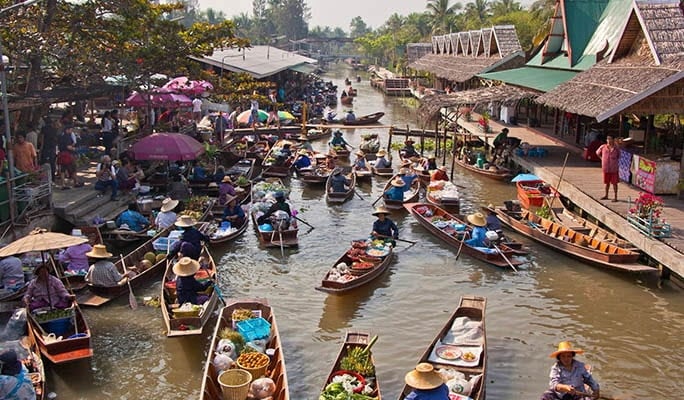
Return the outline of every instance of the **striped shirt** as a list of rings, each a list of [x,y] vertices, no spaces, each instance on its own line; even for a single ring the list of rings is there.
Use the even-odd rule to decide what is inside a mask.
[[[118,282],[122,280],[124,276],[118,271],[112,262],[106,260],[102,260],[91,265],[85,277],[85,280],[93,285],[99,286],[110,287],[117,286]]]

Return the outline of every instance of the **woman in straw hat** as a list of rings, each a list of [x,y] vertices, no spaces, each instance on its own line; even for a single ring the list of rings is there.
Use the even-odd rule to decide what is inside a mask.
[[[477,212],[469,215],[467,217],[468,222],[472,225],[471,238],[465,241],[465,245],[466,244],[472,247],[487,247],[485,242],[487,229],[486,228],[486,218],[481,212]]]
[[[391,161],[390,161],[386,158],[387,154],[386,150],[382,149],[380,149],[376,154],[376,159],[374,165],[375,168],[390,168],[391,166]]]
[[[383,195],[385,199],[389,200],[398,201],[403,201],[404,199],[405,183],[401,178],[397,177],[390,182],[391,187],[386,191],[385,191]]]
[[[576,392],[586,392],[585,385],[587,385],[591,388],[593,398],[600,398],[600,388],[598,383],[594,379],[583,363],[574,359],[576,354],[583,354],[584,350],[574,348],[569,340],[558,343],[558,349],[554,352],[550,354],[550,358],[554,358],[557,360],[551,368],[550,375],[549,389],[542,394],[541,400],[576,400],[585,398],[581,395]]]
[[[432,172],[430,179],[431,182],[440,181],[448,181],[449,179],[447,173],[447,167],[445,166],[441,166]]]
[[[135,274],[131,271],[129,271],[124,274],[121,274],[113,263],[109,260],[113,255],[107,251],[106,245],[98,244],[94,246],[92,251],[86,254],[89,258],[95,260],[95,261],[90,267],[85,277],[86,282],[96,286],[111,287],[118,286],[125,283],[124,279]]]
[[[173,211],[178,205],[180,201],[170,198],[166,198],[162,201],[162,205],[160,211],[155,218],[155,224],[158,228],[162,230],[170,227],[176,222],[177,218],[177,214]]]
[[[404,398],[407,400],[449,400],[449,390],[443,379],[439,373],[435,371],[433,365],[426,363],[420,363],[411,371],[405,375],[405,383],[414,389]]]
[[[65,309],[71,306],[74,296],[69,294],[61,280],[49,273],[47,265],[42,263],[35,267],[34,273],[35,277],[30,281],[23,299],[24,304],[31,310],[45,307]]]
[[[420,155],[416,150],[414,146],[413,146],[415,142],[411,139],[407,139],[404,143],[404,147],[401,148],[400,151],[401,156],[404,158],[420,157]]]
[[[418,175],[414,169],[410,164],[408,166],[400,169],[400,176],[404,183],[404,192],[411,190],[411,186],[414,180],[418,179]]]
[[[199,259],[202,247],[202,242],[209,243],[209,237],[195,228],[197,221],[193,218],[183,214],[174,224],[183,229],[180,239],[174,244],[169,253],[171,255],[176,254],[180,257],[189,257],[195,260]]]
[[[335,147],[345,148],[349,147],[353,147],[343,138],[343,134],[340,130],[336,130],[333,134],[334,136],[329,143],[330,146],[334,148]]]
[[[298,156],[293,164],[293,167],[298,171],[302,170],[300,169],[310,168],[312,164],[310,156],[308,151],[304,149],[300,149],[297,154],[298,154]]]
[[[300,142],[297,147],[301,150],[305,150],[308,152],[314,152],[313,147],[306,133],[302,133],[301,135],[296,138]]]
[[[502,223],[498,218],[496,213],[494,205],[490,203],[487,207],[482,207],[482,209],[486,215],[486,228],[490,231],[494,231],[498,233],[502,236],[503,232]]]
[[[242,207],[237,204],[237,200],[236,196],[229,196],[226,200],[226,205],[222,216],[222,220],[230,222],[231,226],[238,227],[242,226],[246,218],[245,213]]]
[[[219,191],[218,202],[220,206],[226,204],[226,198],[229,196],[236,196],[236,191],[230,176],[226,175],[223,178],[219,186]]]
[[[204,291],[214,283],[210,280],[201,283],[197,281],[194,275],[200,268],[199,262],[188,257],[182,257],[178,262],[173,265],[172,269],[176,277],[176,285],[177,303],[182,305],[186,303],[201,304],[208,300],[209,296],[202,294],[198,294],[198,292]]]
[[[66,273],[77,275],[84,275],[87,271],[89,267],[88,259],[86,254],[92,250],[92,246],[87,242],[76,245],[67,248],[59,254],[58,259],[62,264],[67,266]],[[80,229],[73,229],[70,235],[77,237],[84,237]]]
[[[10,400],[31,400],[36,399],[36,394],[31,380],[19,360],[15,350],[10,349],[0,353],[0,398]]]
[[[359,150],[355,152],[356,158],[354,162],[353,167],[357,170],[368,170],[368,167],[366,161],[365,154],[363,151]]]
[[[373,223],[371,235],[373,239],[377,238],[398,239],[398,227],[392,220],[388,218],[389,212],[384,206],[379,206],[381,207],[376,208],[372,215],[376,216],[377,220]],[[396,245],[393,239],[392,241],[392,245]]]
[[[333,171],[333,175],[331,179],[331,184],[332,192],[337,193],[341,193],[346,192],[351,184],[351,180],[346,177],[342,172],[342,168],[338,168]]]

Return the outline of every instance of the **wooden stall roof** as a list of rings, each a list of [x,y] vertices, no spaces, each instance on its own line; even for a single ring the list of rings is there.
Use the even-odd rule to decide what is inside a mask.
[[[460,32],[432,37],[432,52],[423,56],[417,60],[409,61],[409,68],[434,74],[435,76],[455,82],[465,82],[480,73],[487,72],[499,67],[518,67],[524,63],[524,55],[514,25],[501,25],[472,31]]]
[[[499,85],[456,92],[449,94],[437,94],[425,96],[422,100],[418,112],[419,117],[422,122],[426,124],[431,121],[439,120],[441,108],[466,106],[475,107],[481,104],[487,104],[491,102],[497,102],[503,105],[509,105],[525,98],[533,98],[539,95],[539,92],[524,89],[519,87],[506,85]]]
[[[684,15],[678,3],[634,3],[632,12],[625,22],[619,42],[609,57],[554,89],[537,98],[537,102],[573,113],[594,117],[600,122],[620,112],[652,113],[681,113],[684,109],[684,67]]]

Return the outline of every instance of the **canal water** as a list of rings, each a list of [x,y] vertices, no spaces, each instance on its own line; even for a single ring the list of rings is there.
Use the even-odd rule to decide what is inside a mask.
[[[223,294],[228,297],[266,297],[275,310],[284,350],[292,400],[316,400],[346,331],[361,330],[380,335],[374,351],[383,399],[397,399],[405,377],[455,308],[461,295],[470,294],[487,297],[486,326],[488,353],[486,388],[488,400],[537,399],[548,383],[548,373],[553,360],[548,357],[559,341],[569,340],[587,352],[578,358],[592,365],[604,395],[627,399],[670,399],[682,392],[679,383],[683,381],[684,296],[681,291],[667,284],[660,288],[657,281],[596,269],[521,238],[532,250],[527,262],[517,273],[492,267],[462,255],[455,261],[456,251],[428,234],[409,214],[397,212],[391,216],[399,226],[401,238],[419,242],[412,248],[400,242],[389,271],[372,283],[340,297],[313,290],[327,270],[347,248],[351,239],[367,237],[373,220],[371,204],[380,194],[385,181],[375,180],[358,188],[363,200],[356,197],[342,205],[326,206],[322,188],[303,187],[299,181],[292,180],[291,204],[315,229],[300,228],[300,247],[295,250],[261,250],[252,228],[231,245],[211,249],[219,267]],[[55,391],[60,399],[197,399],[212,326],[197,338],[165,338],[159,309],[147,307],[131,310],[125,297],[100,309],[84,309],[92,330],[95,355],[91,361],[48,367],[48,391]],[[352,84],[359,91],[353,107],[357,116],[383,110],[386,114],[380,122],[403,127],[416,124],[415,109],[409,99],[387,98],[369,86],[367,74],[361,73],[364,82]],[[462,191],[462,213],[471,212],[488,203],[497,203],[515,196],[514,186],[481,178],[460,170],[455,173],[455,183],[468,187]],[[345,77],[355,78],[358,73],[339,65],[323,77],[343,87]],[[159,283],[135,292],[138,297],[158,295]],[[363,129],[345,131],[345,139],[358,145]],[[315,149],[325,149],[325,140],[314,143]],[[379,130],[380,137],[386,145],[387,130]]]

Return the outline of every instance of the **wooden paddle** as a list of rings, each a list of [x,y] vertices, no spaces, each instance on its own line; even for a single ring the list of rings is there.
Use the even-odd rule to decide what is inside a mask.
[[[499,253],[502,257],[515,272],[519,272],[518,271],[515,267],[505,255],[504,253],[496,244],[492,243],[492,245]]]
[[[127,277],[127,283],[129,290],[129,303],[130,307],[134,310],[138,308],[137,300],[136,299],[132,290],[132,287],[130,283],[130,278]],[[122,266],[125,273],[126,271],[126,265],[124,259],[123,254],[120,255]]]
[[[354,188],[353,190],[354,194],[360,198],[360,199],[365,201],[365,198],[358,193]]]
[[[598,397],[596,397],[592,394],[575,390],[574,393],[577,395],[593,398],[595,398],[607,400],[619,400],[618,398],[610,397],[608,397],[601,395]]]
[[[293,216],[295,219],[303,223],[308,226],[312,229],[314,229],[316,228],[307,222],[296,216]]]
[[[376,199],[371,205],[372,207],[375,206],[376,203],[384,197],[384,193]]]
[[[459,258],[466,236],[468,232],[464,230],[460,245],[459,246],[455,259],[456,260]]]

